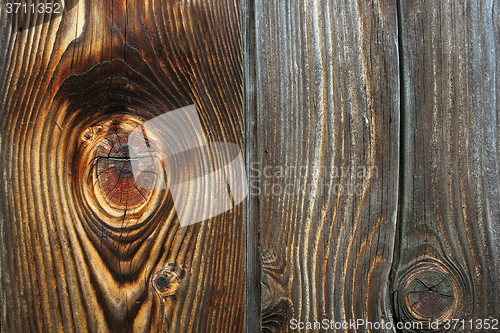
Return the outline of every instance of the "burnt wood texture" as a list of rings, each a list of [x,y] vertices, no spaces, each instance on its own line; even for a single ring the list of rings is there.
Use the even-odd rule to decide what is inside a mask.
[[[301,332],[292,321],[342,323],[360,319],[385,326],[316,327],[307,332],[489,332],[481,319],[500,319],[500,95],[500,4],[495,0],[406,1],[388,0],[193,0],[66,1],[64,15],[8,15],[5,0],[1,4],[0,55],[0,332],[215,332]],[[208,221],[181,228],[171,194],[168,189],[137,187],[126,147],[133,146],[139,153],[153,150],[155,136],[145,146],[135,142],[131,131],[165,112],[195,104],[208,141],[237,143],[245,154],[249,195],[245,202]],[[153,157],[152,168],[142,170],[143,182],[162,182],[162,158]],[[447,318],[466,321],[455,328],[446,326]],[[187,174],[203,166],[185,164]]]
[[[243,144],[242,79],[238,6],[234,1],[89,1],[81,0],[59,17],[6,14],[6,4],[2,3],[1,160],[2,193],[1,259],[1,332],[241,332],[244,320],[244,216],[242,206],[201,224],[180,228],[168,190],[140,190],[130,178],[130,158],[122,153],[125,145],[135,145],[128,136],[137,125],[168,111],[195,104],[208,140]],[[145,170],[149,181],[159,181],[159,170]],[[30,26],[29,20],[41,21]]]
[[[399,239],[394,285],[396,318],[402,321],[460,319],[479,321],[477,327],[465,327],[465,331],[489,331],[480,325],[482,319],[498,317],[500,313],[499,300],[499,247],[500,208],[499,185],[499,90],[498,86],[499,40],[499,1],[401,1],[400,12],[403,95],[403,125],[402,166]]]
[[[262,275],[262,332],[292,332],[288,320],[295,319],[305,323],[328,319],[340,322],[354,318],[364,318],[371,321],[389,320],[391,305],[388,281],[393,259],[398,195],[400,110],[397,10],[395,1],[256,1],[257,122],[255,144],[262,170],[258,211],[261,223]]]

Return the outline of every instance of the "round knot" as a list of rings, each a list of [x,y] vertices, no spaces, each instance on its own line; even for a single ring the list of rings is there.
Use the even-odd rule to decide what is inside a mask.
[[[132,228],[143,221],[147,216],[158,204],[161,199],[159,188],[164,188],[164,165],[161,158],[158,154],[159,150],[154,140],[146,140],[143,135],[138,135],[136,129],[142,125],[142,121],[130,115],[117,115],[111,119],[98,122],[87,128],[81,133],[78,151],[79,157],[76,161],[82,173],[82,193],[85,201],[98,218],[113,228],[121,228],[125,225]]]
[[[178,265],[173,264],[175,263],[169,263],[162,269],[157,272],[152,278],[152,284],[154,289],[159,296],[163,298],[170,296],[175,295],[180,287],[183,278],[185,274],[185,267]]]
[[[399,313],[398,319],[403,322],[422,322],[426,323],[437,320],[441,323],[446,319],[460,318],[464,316],[463,309],[464,300],[467,293],[465,280],[456,270],[440,261],[433,259],[427,259],[411,266],[401,275],[396,284],[398,286],[395,296],[395,305]]]
[[[106,136],[102,140],[98,145],[93,160],[92,169],[92,177],[99,190],[101,195],[104,199],[112,208],[121,210],[137,208],[146,202],[151,193],[152,187],[143,186],[143,183],[152,184],[156,182],[157,174],[154,168],[154,160],[150,153],[148,148],[144,143],[137,140],[126,132],[117,132]],[[141,178],[140,182],[137,181]]]
[[[431,319],[439,317],[445,313],[452,305],[455,299],[454,295],[455,293],[449,276],[445,275],[441,271],[425,271],[415,275],[413,281],[408,284],[406,290],[406,303],[410,312],[417,318],[422,318]]]

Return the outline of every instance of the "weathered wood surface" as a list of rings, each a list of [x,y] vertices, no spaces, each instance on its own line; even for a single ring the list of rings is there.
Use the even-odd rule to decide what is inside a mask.
[[[435,1],[320,0],[310,1],[221,0],[79,1],[63,16],[32,23],[13,21],[2,9],[0,31],[0,177],[0,332],[295,332],[289,320],[341,322],[360,319],[376,323],[441,320],[439,331],[446,331],[443,320],[499,318],[500,308],[499,91],[500,14],[497,0]],[[135,126],[165,112],[191,104],[197,105],[208,140],[234,142],[246,150],[250,197],[245,204],[209,221],[185,228],[179,226],[170,195],[164,189],[144,192],[124,195],[108,182],[122,181],[123,166],[115,167],[122,141]],[[337,332],[394,332],[390,329],[369,329],[361,326],[355,329],[330,329]],[[467,326],[462,331],[486,331]]]
[[[124,193],[136,190],[121,178],[126,171],[115,163],[120,156],[117,148],[127,143],[127,136],[134,127],[165,112],[192,104],[197,105],[208,140],[233,142],[243,147],[242,80],[238,6],[234,1],[89,1],[81,0],[64,15],[31,27],[27,20],[34,15],[25,15],[23,19],[8,17],[2,3],[1,80],[1,225],[1,332],[242,332],[244,319],[244,205],[202,224],[181,228],[174,212],[171,198],[164,189],[141,193]]]
[[[490,318],[498,318],[500,313],[500,260],[499,138],[499,76],[500,46],[498,1],[427,1],[402,1],[400,11],[402,74],[404,84],[402,112],[403,125],[402,171],[398,258],[394,283],[396,318],[402,321],[460,319],[475,321]],[[461,331],[489,331],[468,326]]]
[[[388,281],[393,258],[398,194],[400,110],[397,20],[396,1],[256,1],[256,67],[257,123],[255,135],[255,148],[261,158],[256,163],[261,166],[259,205],[262,257],[262,332],[293,332],[289,320],[294,319],[304,322],[327,319],[339,322],[360,318],[373,321],[390,320],[391,306]],[[249,179],[259,175],[254,170]],[[288,171],[278,174],[280,168]]]
[[[414,322],[440,320],[439,330],[446,330],[444,319],[474,320],[474,327],[464,327],[462,331],[485,331],[476,325],[476,319],[499,318],[499,253],[498,94],[498,3],[494,1],[436,1],[272,2],[256,1],[257,102],[256,150],[261,166],[308,166],[310,172],[298,177],[293,174],[264,176],[262,187],[271,193],[259,196],[258,205],[261,219],[262,275],[262,327],[265,332],[292,332],[289,320],[309,321],[363,319],[374,322],[391,321],[395,327],[399,323]],[[378,166],[378,177],[363,179],[363,195],[351,197],[321,192],[321,183],[345,185],[359,180],[352,172],[356,166]],[[291,183],[293,191],[306,191],[298,195],[273,195],[273,189],[280,191]],[[350,174],[331,180],[338,170],[352,170]],[[358,331],[385,331],[374,330],[358,327]],[[402,146],[397,142],[400,132]]]

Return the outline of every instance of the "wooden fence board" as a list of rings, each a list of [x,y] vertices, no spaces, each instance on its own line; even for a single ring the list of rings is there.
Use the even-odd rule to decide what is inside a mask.
[[[244,306],[244,210],[242,206],[202,224],[181,228],[174,213],[172,199],[163,189],[125,198],[109,191],[99,198],[97,192],[108,187],[93,176],[95,163],[107,162],[106,158],[91,159],[106,149],[106,141],[117,147],[136,124],[176,108],[196,104],[208,140],[233,142],[243,147],[244,122],[242,104],[242,65],[238,5],[235,1],[80,1],[62,16],[36,24],[8,15],[2,3],[1,100],[1,190],[2,214],[1,229],[2,300],[1,331],[7,332],[239,332],[243,330]],[[153,282],[162,295],[174,294],[163,298],[154,290]],[[138,202],[144,205],[134,210]]]
[[[391,0],[189,0],[65,1],[68,11],[63,15],[10,15],[5,11],[7,0],[0,1],[0,332],[296,332],[293,320],[323,324],[313,332],[393,332],[393,328],[325,328],[325,322],[341,324],[359,319],[379,324],[411,323],[441,321],[440,326],[425,331],[446,331],[444,319],[465,319],[461,331],[486,331],[484,319],[500,317],[500,180],[499,95],[500,14],[498,0],[403,1]],[[237,143],[246,155],[250,195],[245,203],[206,222],[181,228],[170,193],[162,188],[129,195],[109,185],[114,173],[127,174],[118,150],[135,126],[166,112],[195,103],[208,141]],[[185,164],[187,174],[202,166]],[[156,171],[153,180],[162,179]]]
[[[262,258],[262,332],[293,332],[289,320],[310,321],[333,320],[339,322],[361,318],[373,321],[390,320],[391,306],[389,299],[388,281],[394,248],[398,191],[399,155],[399,111],[400,107],[396,1],[292,1],[255,1],[256,33],[256,62],[257,128],[255,140],[256,155],[260,157],[250,170],[250,192],[258,196]]]
[[[498,1],[401,1],[401,34],[403,62],[404,100],[402,111],[404,137],[402,191],[398,264],[394,287],[396,307],[400,321],[448,319],[480,320],[499,317],[499,219],[500,215],[499,180],[498,62],[499,22]],[[487,331],[466,323],[466,327],[457,326],[456,331]]]

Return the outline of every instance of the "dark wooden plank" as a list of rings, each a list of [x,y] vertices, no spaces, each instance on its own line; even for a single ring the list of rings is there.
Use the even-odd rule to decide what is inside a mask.
[[[497,1],[401,1],[401,34],[404,74],[404,143],[399,260],[394,284],[395,302],[398,321],[440,321],[442,330],[445,319],[483,320],[489,318],[499,318],[499,225],[500,209],[499,186],[499,91],[498,87],[499,39],[499,14]],[[454,331],[481,332],[488,330],[473,327],[467,322],[464,328],[459,325]]]
[[[251,193],[258,197],[262,256],[262,332],[293,332],[290,320],[307,321],[333,320],[339,322],[360,319],[382,322],[390,320],[391,307],[388,286],[394,247],[398,193],[399,153],[399,110],[400,106],[396,1],[256,1],[257,132],[255,145],[258,158],[250,168]]]
[[[178,223],[171,198],[166,190],[153,190],[126,196],[122,190],[131,184],[120,178],[113,187],[99,175],[126,174],[114,151],[137,125],[171,110],[192,104],[196,105],[208,140],[231,142],[243,147],[245,131],[242,101],[242,62],[238,5],[235,1],[173,1],[169,0],[81,1],[60,17],[44,17],[45,24],[31,24],[27,21],[32,15],[8,18],[2,1],[1,64],[0,163],[1,187],[0,200],[1,306],[0,327],[5,332],[242,332],[244,320],[244,206],[240,206],[209,221],[182,228]]]
[[[255,0],[241,0],[240,3],[242,22],[242,32],[244,76],[244,102],[246,121],[246,155],[247,175],[248,177],[249,166],[258,159],[258,150],[255,149],[255,143],[258,138],[257,130],[260,124],[257,120],[256,107],[257,103],[256,84],[256,67]],[[246,240],[245,248],[246,254],[245,271],[246,289],[245,332],[260,332],[261,302],[261,261],[259,247],[259,228],[260,230],[258,203],[259,205],[258,196],[249,196],[247,200],[247,217]]]

